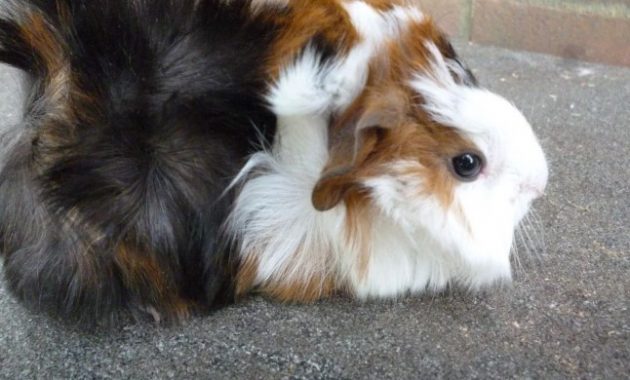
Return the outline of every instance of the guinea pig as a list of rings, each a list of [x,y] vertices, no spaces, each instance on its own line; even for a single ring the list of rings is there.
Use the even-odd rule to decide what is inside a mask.
[[[0,246],[8,288],[27,305],[69,321],[108,321],[125,309],[160,320],[180,320],[191,313],[233,300],[231,253],[220,234],[234,194],[225,189],[262,141],[273,138],[276,117],[265,105],[264,59],[277,32],[255,16],[248,2],[199,0],[3,0],[0,4],[0,61],[24,70],[29,76],[23,121],[2,131],[0,138]]]
[[[271,45],[266,68],[268,86],[264,97],[277,118],[277,132],[272,146],[253,155],[233,182],[239,191],[226,226],[236,246],[240,264],[235,284],[238,295],[254,291],[285,302],[309,302],[340,291],[360,299],[395,297],[411,293],[434,292],[451,285],[473,290],[511,279],[510,254],[514,232],[532,203],[545,189],[548,171],[544,153],[524,116],[507,100],[479,86],[471,72],[459,59],[451,44],[430,18],[411,1],[293,0],[264,6],[283,9],[281,15],[274,16],[281,32]]]

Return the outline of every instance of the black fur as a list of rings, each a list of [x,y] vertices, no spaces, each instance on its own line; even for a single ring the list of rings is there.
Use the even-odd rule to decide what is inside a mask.
[[[0,243],[9,288],[31,307],[75,320],[88,321],[108,319],[122,308],[155,312],[170,320],[179,318],[181,301],[205,308],[231,298],[229,249],[223,248],[220,230],[231,203],[232,193],[221,196],[249,154],[253,153],[261,138],[274,136],[275,118],[263,105],[262,65],[274,32],[263,20],[253,20],[244,1],[184,0],[17,0],[7,2],[0,23],[0,60],[29,72],[33,81],[24,122],[0,139],[3,161],[0,166]],[[56,72],[46,54],[34,48],[23,33],[25,14],[44,15],[47,27],[63,47],[67,96],[51,93]],[[10,132],[19,137],[9,144]]]
[[[456,63],[463,71],[464,75],[461,77],[455,73],[451,72],[451,74],[456,80],[460,81],[463,85],[471,87],[480,87],[477,79],[472,72],[460,59],[450,41],[445,38],[440,38],[439,45],[441,52],[445,58],[449,59]]]

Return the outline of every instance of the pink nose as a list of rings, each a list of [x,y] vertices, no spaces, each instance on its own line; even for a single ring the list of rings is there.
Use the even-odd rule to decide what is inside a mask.
[[[535,174],[531,175],[521,184],[520,188],[523,193],[529,193],[535,198],[541,197],[544,193],[548,180],[548,170],[545,166],[544,170],[540,170]]]
[[[529,182],[521,184],[520,188],[520,192],[523,194],[529,194],[535,199],[540,197],[543,196],[546,185],[546,181],[542,181],[544,182],[537,183],[533,182]]]
[[[539,196],[543,195],[546,188],[548,182],[548,178],[549,174],[546,170],[544,176],[542,176],[536,184],[535,186]]]

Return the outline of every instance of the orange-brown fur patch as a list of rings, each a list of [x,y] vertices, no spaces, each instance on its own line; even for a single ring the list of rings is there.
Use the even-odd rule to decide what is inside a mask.
[[[334,280],[329,276],[314,276],[287,281],[285,277],[281,274],[272,279],[261,284],[255,285],[259,263],[255,257],[251,256],[240,265],[236,280],[236,294],[239,298],[252,290],[271,297],[279,301],[288,303],[295,302],[312,302],[324,297],[331,295],[335,288]],[[294,268],[290,262],[286,267]]]
[[[71,69],[67,49],[63,41],[45,17],[39,11],[31,10],[23,16],[20,26],[20,31],[24,39],[41,58],[42,68],[46,75],[42,84],[43,92],[36,105],[43,116],[38,120],[39,127],[33,141],[37,164],[43,169],[59,157],[59,148],[72,145],[75,137],[75,129],[79,118],[86,122],[92,119],[91,115],[97,108],[93,97],[81,90],[78,79]],[[69,27],[70,11],[62,2],[56,2],[58,13],[63,27]]]
[[[247,258],[242,262],[238,266],[238,271],[236,276],[236,280],[235,292],[237,297],[240,297],[252,290],[255,285],[255,281],[257,276],[259,263],[257,259],[252,255]]]
[[[380,11],[386,11],[391,10],[394,6],[404,5],[410,1],[408,0],[361,0],[364,2],[374,8]]]
[[[159,312],[165,312],[169,318],[180,320],[187,318],[191,312],[194,305],[188,300],[183,299],[179,294],[179,289],[177,288],[168,274],[160,265],[156,258],[149,253],[125,243],[121,243],[116,250],[115,263],[122,275],[123,284],[132,292],[141,292],[146,301],[148,307],[156,307]]]
[[[335,288],[334,281],[329,278],[322,278],[312,277],[301,281],[288,282],[286,281],[275,281],[267,283],[258,288],[261,292],[272,297],[277,300],[288,303],[297,302],[313,302],[324,297],[330,296],[333,292]]]
[[[26,14],[24,19],[20,26],[22,36],[42,58],[49,74],[49,80],[53,80],[55,76],[60,74],[65,62],[65,48],[60,40],[52,30],[44,16],[38,12],[33,11]]]
[[[357,264],[358,277],[363,278],[367,275],[370,257],[369,255],[370,251],[369,243],[372,236],[373,230],[372,222],[377,216],[369,198],[368,194],[360,191],[354,191],[345,199],[346,209],[346,224],[347,234],[346,238],[348,243],[355,248],[355,252],[358,252]]]
[[[349,16],[338,0],[291,0],[286,8],[273,14],[272,21],[280,32],[272,46],[270,55],[268,59],[267,71],[271,77],[276,77],[282,68],[299,54],[312,39],[316,37],[322,38],[332,46],[336,47],[341,55],[346,52],[360,39],[353,25]]]

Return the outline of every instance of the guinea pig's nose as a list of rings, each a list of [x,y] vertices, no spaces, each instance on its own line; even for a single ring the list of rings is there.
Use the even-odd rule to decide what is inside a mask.
[[[549,171],[548,164],[541,152],[541,157],[531,162],[533,170],[526,176],[525,180],[521,186],[522,190],[531,193],[536,198],[540,197],[543,195],[548,182]]]
[[[547,182],[547,176],[545,175],[544,177],[531,179],[525,182],[520,185],[520,190],[521,194],[528,194],[534,199],[538,198],[544,195],[545,190]]]
[[[532,194],[533,198],[537,198],[541,197],[544,193],[544,187],[537,186],[531,185],[522,185],[521,190],[522,192],[526,192]]]

